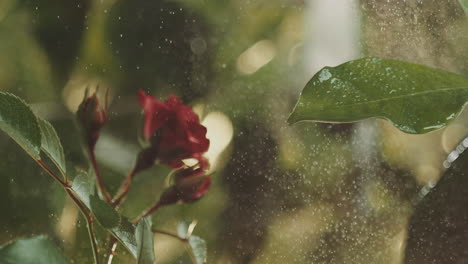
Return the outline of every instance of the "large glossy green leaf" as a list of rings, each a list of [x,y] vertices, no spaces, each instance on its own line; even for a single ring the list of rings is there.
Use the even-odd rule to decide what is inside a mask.
[[[45,236],[39,236],[30,238],[17,240],[0,248],[0,264],[64,264],[68,262],[60,250]]]
[[[0,92],[0,129],[13,139],[27,152],[36,160],[40,160],[41,134],[40,129],[36,117],[27,104],[22,100],[14,95],[8,93]]]
[[[307,83],[297,104],[288,121],[292,123],[304,120],[308,120],[324,122],[352,122],[373,117],[383,118],[392,122],[397,128],[407,133],[425,133],[441,128],[458,115],[468,100],[468,77],[416,64],[401,61],[377,58],[364,58],[344,63],[335,67],[326,67],[321,70]]]
[[[41,118],[37,118],[38,122],[41,132],[41,148],[56,165],[63,173],[66,173],[66,165],[64,153],[60,140],[54,128],[48,121]]]
[[[137,225],[136,229],[137,251],[138,252],[137,259],[137,264],[153,264],[155,260],[154,252],[153,235],[151,228],[151,223],[148,218],[143,218]]]

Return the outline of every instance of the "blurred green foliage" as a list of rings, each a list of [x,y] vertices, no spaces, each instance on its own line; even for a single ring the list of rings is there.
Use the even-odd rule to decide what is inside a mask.
[[[110,121],[98,145],[104,178],[113,193],[130,168],[139,145],[140,111],[136,103],[136,91],[141,88],[162,99],[172,92],[203,110],[203,116],[213,111],[223,112],[233,124],[233,141],[223,152],[215,169],[214,182],[208,196],[194,204],[163,208],[153,218],[154,225],[162,229],[175,231],[180,220],[198,220],[195,234],[207,241],[209,263],[401,263],[408,218],[419,187],[412,170],[398,166],[390,166],[379,148],[379,125],[371,122],[354,125],[344,125],[301,123],[290,128],[285,121],[306,79],[304,67],[308,65],[304,55],[309,43],[304,42],[304,33],[311,29],[305,13],[311,6],[304,1],[292,0],[257,1],[217,0],[188,1],[102,0],[53,1],[47,0],[0,0],[0,90],[12,92],[32,103],[34,110],[55,126],[63,144],[67,161],[79,167],[87,168],[71,113],[82,98],[84,88],[100,86],[102,91],[111,89]],[[85,224],[59,187],[5,135],[0,140],[2,158],[0,162],[0,242],[34,234],[47,234],[63,247],[66,255],[76,263],[90,263],[92,259]],[[157,167],[137,176],[122,213],[131,218],[137,216],[158,197],[164,187],[167,168]],[[156,263],[191,263],[183,244],[163,235],[155,235]],[[382,46],[371,35],[389,33],[368,25],[381,18],[369,4],[363,11],[363,40],[369,54],[379,53],[371,48]],[[114,263],[131,263],[129,255],[119,245]],[[399,3],[395,12],[405,13],[404,4]],[[430,32],[440,37],[446,30]],[[463,25],[464,20],[458,16],[456,22]],[[456,53],[463,49],[453,44]],[[387,50],[399,51],[398,47]]]

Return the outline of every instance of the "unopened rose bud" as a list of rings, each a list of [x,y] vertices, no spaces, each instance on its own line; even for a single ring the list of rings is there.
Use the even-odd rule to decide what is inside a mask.
[[[211,184],[211,178],[205,175],[200,177],[194,178],[188,178],[181,181],[179,183],[176,187],[179,193],[180,199],[183,203],[188,203],[193,202],[203,197],[207,192]]]
[[[107,109],[101,107],[98,99],[95,92],[93,95],[88,97],[86,95],[83,101],[80,105],[76,114],[79,125],[81,126],[82,134],[89,151],[93,151],[99,137],[101,129],[107,121],[108,119]]]
[[[200,168],[195,169],[190,167],[182,169],[176,172],[175,176],[175,184],[169,188],[161,195],[160,202],[161,205],[166,205],[173,204],[178,202],[187,203],[193,202],[203,197],[207,192],[211,184],[211,178],[205,174],[205,172]]]
[[[138,173],[153,166],[155,162],[157,155],[157,149],[152,147],[148,147],[140,151],[140,152],[137,157],[136,163],[132,173],[134,176]]]

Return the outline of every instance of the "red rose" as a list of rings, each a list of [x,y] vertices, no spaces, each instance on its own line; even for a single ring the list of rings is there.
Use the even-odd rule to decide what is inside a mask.
[[[193,176],[181,177],[185,179],[167,190],[163,195],[160,202],[150,209],[147,213],[149,215],[160,206],[177,202],[179,200],[187,202],[197,199],[204,195],[210,185],[211,179],[207,176],[205,176],[203,171],[209,167],[208,160],[203,157],[203,153],[207,152],[209,145],[209,141],[206,137],[207,129],[201,125],[198,117],[193,111],[191,107],[184,105],[178,97],[171,95],[167,98],[165,102],[161,102],[153,97],[140,90],[138,91],[138,101],[144,112],[144,123],[143,132],[145,140],[149,142],[150,146],[140,151],[134,168],[128,176],[124,185],[123,184],[113,201],[114,206],[120,204],[128,192],[133,178],[141,171],[151,167],[158,161],[175,169],[180,168],[184,166],[183,160],[191,158],[197,159],[198,163],[193,168],[197,167],[200,171],[185,171]],[[186,167],[180,170],[190,170]],[[198,177],[193,177],[195,172]]]
[[[93,95],[88,97],[87,94],[80,105],[76,114],[78,122],[82,129],[82,135],[88,147],[89,151],[93,151],[99,137],[101,128],[104,126],[108,119],[107,109],[100,107],[99,101],[95,92]]]
[[[184,105],[180,99],[174,95],[170,95],[165,102],[161,102],[153,97],[140,90],[138,96],[138,101],[144,112],[144,128],[143,130],[145,139],[150,142],[151,146],[146,152],[145,156],[146,164],[150,160],[157,160],[173,168],[180,168],[183,164],[182,159],[194,158],[198,159],[203,166],[207,165],[206,161],[201,155],[208,150],[209,145],[209,141],[206,137],[206,128],[200,124],[199,118],[193,111],[191,107]]]

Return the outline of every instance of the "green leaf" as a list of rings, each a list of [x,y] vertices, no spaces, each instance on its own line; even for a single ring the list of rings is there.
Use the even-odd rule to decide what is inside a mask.
[[[197,236],[192,235],[188,236],[188,231],[190,224],[187,222],[183,221],[178,224],[177,228],[177,232],[179,236],[179,237],[183,238],[188,239],[188,249],[191,256],[195,264],[202,264],[206,263],[207,255],[207,246],[205,240]]]
[[[135,234],[136,233],[136,229],[135,225],[129,222],[126,218],[122,217],[121,216],[121,221],[119,225],[115,227],[110,230],[116,237],[128,250],[135,259],[138,257],[138,245]]]
[[[459,0],[459,1],[461,5],[465,11],[466,12],[468,12],[468,0]]]
[[[41,148],[54,163],[60,169],[62,173],[66,173],[66,165],[64,153],[60,140],[54,128],[48,121],[41,118],[37,118],[41,133],[42,137],[41,138]]]
[[[206,263],[207,255],[207,246],[205,240],[197,236],[191,236],[189,239],[189,244],[192,251],[192,253],[195,258],[197,262],[197,264],[201,264]]]
[[[373,117],[385,119],[391,122],[402,131],[408,133],[426,133],[443,127],[460,113],[468,98],[468,77],[416,64],[401,61],[377,58],[364,58],[344,63],[335,67],[326,67],[319,71],[306,85],[298,102],[288,121],[292,123],[304,120],[310,120],[322,122],[352,122]]]
[[[116,236],[116,237],[129,251],[134,258],[137,258],[137,241],[135,235],[137,228],[124,217],[120,215],[113,209],[109,206],[105,206],[95,199],[98,199],[94,193],[94,185],[95,183],[94,178],[83,171],[79,171],[72,184],[72,189],[90,212],[92,212],[98,221],[106,230]],[[117,215],[119,219],[117,225],[115,225],[116,219],[114,213],[111,213],[110,210],[114,211]],[[98,212],[102,206],[106,212]],[[105,202],[101,200],[102,203],[106,203]]]
[[[153,238],[153,234],[151,230],[151,224],[148,218],[143,218],[137,225],[136,229],[137,251],[138,252],[137,257],[137,264],[153,264],[155,260],[154,251]]]
[[[14,140],[31,156],[36,160],[40,160],[41,134],[36,117],[27,104],[19,98],[9,93],[0,92],[0,129],[3,131]]]
[[[91,195],[93,196],[90,196],[90,208],[98,222],[105,228],[107,229],[111,229],[118,226],[121,220],[120,215],[108,204],[95,195]]]
[[[72,189],[83,203],[89,210],[91,207],[90,198],[94,193],[94,186],[95,182],[93,178],[90,175],[83,171],[78,171],[76,176],[73,181],[72,185]]]
[[[185,221],[181,221],[177,226],[177,233],[179,237],[186,239],[187,237],[188,230],[190,223]]]
[[[30,238],[17,240],[0,248],[0,263],[3,264],[61,264],[69,263],[68,262],[60,250],[45,236],[38,236]]]

